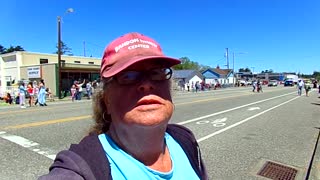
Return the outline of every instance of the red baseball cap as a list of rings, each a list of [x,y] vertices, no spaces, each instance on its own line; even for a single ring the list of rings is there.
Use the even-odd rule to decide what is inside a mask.
[[[125,69],[131,65],[138,62],[148,60],[160,59],[168,63],[169,66],[173,66],[181,63],[181,61],[177,59],[165,56],[162,51],[160,45],[154,40],[150,38],[139,33],[133,32],[134,33],[129,33],[122,36],[118,38],[109,44],[106,48],[102,60],[101,65],[100,76],[106,78],[111,77]]]

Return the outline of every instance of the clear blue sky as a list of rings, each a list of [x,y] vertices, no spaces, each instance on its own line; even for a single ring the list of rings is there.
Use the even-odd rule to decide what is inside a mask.
[[[159,1],[147,0],[102,0],[98,1],[80,0],[2,0],[1,5],[1,13],[0,44],[6,47],[20,45],[26,50],[31,52],[52,53],[56,51],[57,35],[57,16],[62,16],[62,40],[71,48],[74,55],[83,56],[85,43],[86,55],[100,58],[105,47],[114,39],[128,32],[139,32],[151,37],[160,43],[166,55],[178,58],[187,56],[192,60],[204,65],[226,67],[225,48],[229,48],[229,64],[232,69],[232,52],[235,52],[235,70],[248,67],[256,72],[272,69],[276,72],[298,72],[311,75],[314,71],[320,71],[320,0],[297,1],[293,0],[185,0],[163,0]],[[64,14],[68,8],[74,8],[74,13]]]

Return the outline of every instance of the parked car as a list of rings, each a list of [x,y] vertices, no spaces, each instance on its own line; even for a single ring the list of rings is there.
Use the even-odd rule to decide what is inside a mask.
[[[270,80],[268,84],[269,87],[277,86],[278,85],[278,81],[276,80]]]
[[[287,80],[284,82],[284,86],[294,86],[294,82],[291,80]]]

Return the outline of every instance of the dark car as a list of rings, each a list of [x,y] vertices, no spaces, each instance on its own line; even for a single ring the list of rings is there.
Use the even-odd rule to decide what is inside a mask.
[[[284,82],[284,86],[294,86],[294,82],[291,80],[287,80]]]

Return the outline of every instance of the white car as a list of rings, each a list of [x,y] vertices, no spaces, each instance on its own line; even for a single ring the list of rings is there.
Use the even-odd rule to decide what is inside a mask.
[[[278,85],[278,81],[276,80],[270,80],[268,84],[268,86],[277,86]]]

